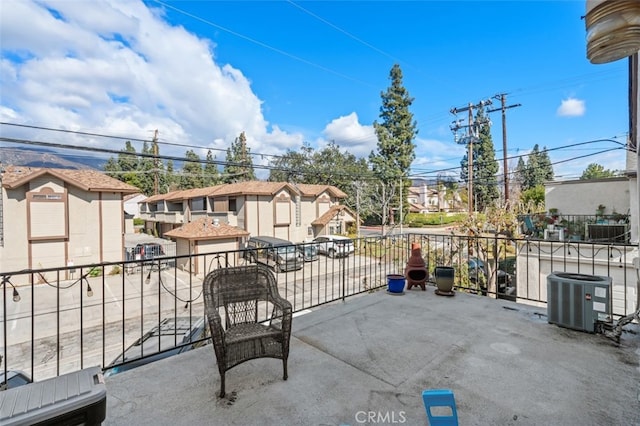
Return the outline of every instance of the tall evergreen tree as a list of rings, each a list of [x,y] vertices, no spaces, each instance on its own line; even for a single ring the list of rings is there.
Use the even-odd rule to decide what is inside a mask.
[[[473,195],[476,207],[478,211],[483,211],[489,206],[493,204],[500,196],[498,188],[497,177],[499,166],[495,158],[495,152],[490,130],[489,120],[485,118],[484,107],[480,107],[476,116],[476,121],[480,123],[480,129],[478,133],[479,138],[478,142],[474,144],[473,149],[475,158],[473,165],[474,180],[473,187]]]
[[[590,163],[583,172],[579,179],[582,180],[605,178],[612,177],[616,176],[616,172],[609,169],[605,169],[602,165],[595,163]]]
[[[485,115],[484,107],[480,107],[477,112],[473,122],[478,123],[479,128],[477,134],[477,138],[474,138],[472,148],[473,162],[472,160],[473,176],[472,183],[474,208],[479,211],[484,211],[485,208],[492,204],[500,196],[498,188],[497,173],[499,169],[499,165],[495,158],[495,152],[490,130],[489,120]],[[462,180],[469,183],[469,168],[468,149],[461,161],[461,170],[460,175]]]
[[[137,154],[135,148],[130,141],[126,141],[125,147],[118,155],[117,163],[121,173],[120,176],[120,180],[124,182],[137,187],[140,188],[140,181],[138,171],[138,167],[139,163]]]
[[[186,160],[182,168],[182,176],[180,180],[180,189],[189,189],[200,188],[202,187],[203,169],[199,156],[192,150],[188,150],[185,155]]]
[[[138,168],[139,166],[139,176],[140,188],[143,193],[147,195],[151,195],[155,194],[155,176],[156,169],[155,165],[156,161],[153,157],[144,156],[140,158]],[[143,144],[142,153],[149,155],[154,155],[154,148],[145,141]]]
[[[554,172],[552,164],[546,147],[542,147],[544,148],[540,154],[538,163],[541,170],[542,182],[549,181],[554,179]]]
[[[107,175],[111,177],[116,179],[121,180],[121,178],[120,174],[121,170],[119,165],[117,161],[114,157],[110,157],[105,164],[103,168],[106,174]]]
[[[538,144],[535,144],[527,160],[523,178],[523,190],[527,190],[544,184],[545,181],[552,180],[554,176],[553,169],[545,147],[541,153]]]
[[[206,156],[206,162],[204,166],[204,172],[203,187],[215,186],[219,183],[221,179],[217,164],[215,162],[215,157],[213,154],[211,149],[209,149]]]
[[[391,83],[386,92],[381,92],[382,105],[380,109],[380,116],[381,122],[375,121],[373,124],[378,140],[376,153],[372,151],[369,157],[373,172],[379,181],[379,193],[382,210],[380,214],[383,227],[386,223],[390,212],[386,210],[401,203],[405,206],[404,211],[408,212],[407,193],[411,182],[406,176],[415,157],[415,146],[413,141],[417,133],[417,124],[409,108],[413,101],[403,83],[403,75],[399,65],[395,64],[391,69],[389,78]]]
[[[522,156],[520,156],[512,179],[511,178],[511,183],[517,186],[520,191],[524,189],[524,185],[526,172],[526,164]]]
[[[165,176],[164,180],[166,188],[167,188],[167,192],[171,192],[177,190],[180,186],[180,178],[175,173],[173,160],[171,158],[167,162]]]
[[[229,183],[256,180],[255,172],[253,167],[253,163],[250,154],[250,150],[247,146],[245,133],[243,132],[238,136],[227,150],[225,162],[225,166],[223,172],[223,179],[225,183]]]

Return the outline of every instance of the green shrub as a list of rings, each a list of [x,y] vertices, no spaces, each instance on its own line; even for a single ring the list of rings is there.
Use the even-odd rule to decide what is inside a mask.
[[[442,212],[437,212],[435,213],[429,213],[425,214],[419,213],[409,213],[407,216],[405,221],[408,226],[416,228],[430,226],[445,226],[461,222],[466,217],[466,213],[459,213],[453,214]]]

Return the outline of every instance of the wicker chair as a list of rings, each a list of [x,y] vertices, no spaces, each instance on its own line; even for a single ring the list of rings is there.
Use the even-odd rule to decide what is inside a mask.
[[[225,397],[225,375],[226,371],[248,360],[263,357],[282,359],[284,372],[283,379],[287,380],[287,363],[290,341],[292,314],[291,304],[279,295],[276,280],[272,271],[262,264],[223,268],[215,270],[206,276],[203,285],[205,308],[221,380],[220,397]]]

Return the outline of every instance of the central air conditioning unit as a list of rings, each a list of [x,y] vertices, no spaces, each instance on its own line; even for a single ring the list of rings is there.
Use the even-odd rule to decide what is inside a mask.
[[[547,279],[547,310],[548,322],[572,329],[594,333],[598,323],[610,321],[610,297],[612,281],[611,277],[562,272],[552,272]]]

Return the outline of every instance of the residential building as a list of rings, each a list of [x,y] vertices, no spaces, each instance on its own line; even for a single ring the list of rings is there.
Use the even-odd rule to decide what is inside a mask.
[[[423,183],[421,185],[410,187],[408,191],[407,200],[410,205],[410,212],[415,213],[442,212],[450,212],[459,211],[462,206],[462,201],[458,191],[454,191],[448,194],[446,187],[442,185],[434,188],[429,188],[427,184]]]
[[[334,186],[323,185],[294,184],[283,182],[248,181],[187,190],[177,191],[152,196],[141,202],[141,217],[146,223],[145,228],[150,229],[159,236],[163,236],[174,229],[203,217],[218,219],[219,223],[234,226],[251,234],[272,236],[296,242],[302,242],[323,234],[344,233],[355,223],[356,215],[350,210],[339,203],[346,198],[346,194]]]
[[[140,218],[140,203],[145,200],[147,196],[141,193],[137,192],[138,193],[129,194],[124,197],[124,208],[125,214],[130,216],[133,218]]]
[[[0,229],[0,268],[4,271],[45,268],[123,260],[125,222],[124,217],[123,196],[140,191],[134,187],[94,170],[80,170],[8,166],[1,172]]]
[[[202,217],[165,233],[164,237],[170,237],[176,241],[176,255],[186,257],[178,257],[176,266],[181,269],[190,271],[194,274],[205,274],[218,265],[237,264],[239,259],[237,250],[244,248],[244,239],[248,237],[249,233],[234,226],[220,222],[218,218]],[[222,254],[216,259],[215,255],[205,256],[199,255],[213,253],[223,253],[228,250],[233,259],[229,259]]]
[[[135,233],[134,219],[140,218],[140,212],[139,214],[140,205],[139,203],[147,198],[147,196],[141,193],[136,193],[132,194],[129,194],[124,197],[125,226],[125,233]]]

